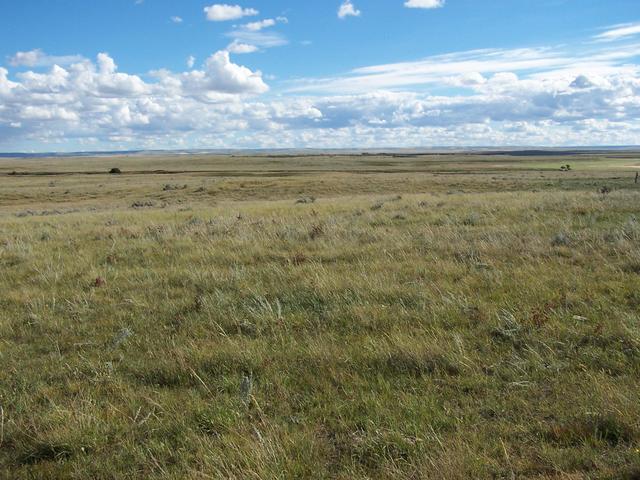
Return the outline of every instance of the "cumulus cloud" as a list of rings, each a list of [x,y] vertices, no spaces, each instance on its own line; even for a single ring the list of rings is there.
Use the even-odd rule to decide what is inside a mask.
[[[353,16],[357,17],[361,15],[361,11],[357,9],[351,1],[352,0],[344,0],[340,6],[338,10],[337,14],[340,19],[345,19],[346,17]]]
[[[114,59],[104,52],[93,61],[83,59],[68,66],[56,65],[42,71],[0,69],[0,150],[16,150],[21,144],[42,149],[78,148],[93,149],[99,148],[330,147],[372,147],[450,145],[559,145],[640,144],[640,66],[633,63],[638,49],[597,43],[578,53],[559,47],[458,52],[414,61],[363,67],[333,78],[310,79],[293,83],[283,95],[263,95],[270,89],[261,73],[234,62],[230,54],[258,46],[234,41],[226,50],[214,53],[200,67],[180,73],[161,69],[143,77],[120,71]],[[196,66],[192,57],[189,68]]]
[[[186,64],[189,69],[193,68],[195,64],[196,58],[192,55],[191,55],[187,57]]]
[[[430,9],[443,7],[445,3],[445,0],[407,0],[404,5],[408,8],[413,8]]]
[[[594,85],[590,79],[585,75],[578,75],[571,84],[570,86],[573,88],[580,89],[584,89],[593,87]]]
[[[183,23],[183,21],[182,17],[178,16],[173,16],[170,18],[172,22],[177,24],[182,23]]]
[[[120,72],[114,59],[106,53],[100,53],[94,62],[84,60],[66,67],[55,65],[44,73],[29,71],[16,74],[16,81],[10,79],[8,70],[0,67],[0,132],[0,145],[17,136],[24,138],[36,138],[40,141],[82,140],[89,136],[107,143],[114,137],[138,139],[146,135],[164,135],[198,128],[197,122],[203,120],[209,129],[213,120],[212,103],[221,105],[221,109],[232,110],[244,97],[266,92],[268,87],[260,74],[231,61],[227,51],[212,54],[206,61],[202,69],[179,73],[164,71],[153,72],[154,82],[147,82],[138,76]],[[218,112],[214,121],[222,121],[222,115]],[[16,131],[9,136],[6,132],[8,128]]]
[[[206,93],[211,92],[229,94],[258,94],[265,93],[269,88],[263,80],[261,72],[254,72],[247,68],[231,62],[228,51],[219,51],[209,57],[205,63],[205,69],[200,71],[193,71],[183,74],[181,78],[184,87],[189,91],[199,93]]]
[[[219,4],[215,4],[210,6],[205,7],[204,10],[207,19],[211,21],[223,21],[236,20],[248,16],[255,16],[259,14],[259,12],[252,8],[244,8],[238,5]]]

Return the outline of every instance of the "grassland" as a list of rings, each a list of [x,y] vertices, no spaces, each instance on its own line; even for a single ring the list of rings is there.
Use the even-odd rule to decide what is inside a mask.
[[[469,478],[640,479],[640,186],[633,181],[640,154],[626,153],[564,156],[518,157],[481,155],[260,157],[166,156],[77,159],[0,159],[0,478],[157,478],[341,478],[465,479]],[[106,174],[112,166],[122,169],[121,175]]]

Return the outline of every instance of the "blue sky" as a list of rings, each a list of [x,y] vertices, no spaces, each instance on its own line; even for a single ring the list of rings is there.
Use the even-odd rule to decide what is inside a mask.
[[[360,147],[416,147],[423,146],[640,144],[640,3],[636,0],[334,0],[298,2],[283,0],[215,3],[191,0],[32,0],[4,1],[0,21],[0,151],[57,151],[143,148]]]

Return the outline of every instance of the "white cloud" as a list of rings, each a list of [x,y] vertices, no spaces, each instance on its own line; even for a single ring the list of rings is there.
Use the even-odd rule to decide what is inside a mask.
[[[21,118],[25,120],[52,120],[75,121],[79,120],[78,114],[61,106],[48,106],[50,107],[34,106],[29,105],[23,107],[21,110]]]
[[[173,23],[180,24],[178,23],[183,23],[183,18],[179,16],[173,16],[170,18]]]
[[[227,37],[233,39],[234,42],[252,45],[263,48],[272,48],[282,46],[288,43],[287,39],[279,33],[271,31],[267,32],[259,31],[252,31],[240,28],[223,34]]]
[[[36,49],[30,51],[22,52],[18,52],[9,59],[9,65],[16,67],[20,66],[31,67],[42,67],[51,66],[56,64],[61,65],[66,65],[77,62],[82,61],[83,57],[79,55],[57,56],[52,56],[48,55],[40,49]]]
[[[277,24],[274,19],[266,19],[259,21],[255,22],[251,22],[243,25],[242,28],[251,31],[259,31],[265,28],[271,27]]]
[[[65,149],[264,147],[357,147],[516,145],[565,145],[640,144],[640,65],[633,63],[639,46],[598,43],[580,47],[580,52],[562,47],[465,51],[429,57],[417,61],[368,66],[331,78],[308,79],[294,84],[282,95],[260,95],[270,90],[262,73],[233,62],[229,54],[261,47],[257,44],[233,41],[227,50],[212,54],[201,67],[183,72],[159,70],[143,77],[120,71],[111,55],[101,53],[94,62],[83,59],[68,66],[55,65],[46,70],[10,72],[0,66],[0,150],[33,149],[56,150]],[[263,40],[265,32],[242,32]],[[190,70],[196,65],[193,57],[188,63]]]
[[[340,6],[337,14],[340,19],[344,19],[349,16],[356,16],[356,17],[361,15],[361,11],[356,8],[350,0],[344,0]]]
[[[89,135],[100,138],[109,143],[111,138],[129,136],[134,140],[148,130],[160,135],[195,129],[198,121],[204,121],[211,129],[211,102],[219,104],[221,109],[233,110],[241,98],[266,92],[269,87],[263,82],[261,74],[232,62],[224,50],[208,58],[203,69],[180,73],[165,71],[153,72],[156,82],[145,82],[138,76],[119,72],[116,63],[108,54],[102,53],[98,55],[95,63],[85,60],[65,68],[55,65],[46,74],[29,71],[16,74],[17,81],[10,80],[6,69],[0,67],[0,132],[9,127],[17,131],[11,136],[20,135],[45,141],[49,135],[59,138],[73,138],[77,141]],[[0,145],[9,140],[0,135]],[[218,111],[215,122],[223,119]]]
[[[236,54],[246,54],[256,52],[259,48],[254,45],[242,43],[235,40],[227,46],[226,50],[231,53]]]
[[[279,23],[288,23],[288,18],[281,16],[274,19],[270,18],[244,24],[239,26],[234,25],[234,29],[223,34],[233,40],[226,50],[232,53],[237,53],[241,54],[254,52],[261,48],[266,49],[286,45],[288,42],[284,36],[278,32],[272,31],[263,31],[266,29],[274,26]]]
[[[629,37],[633,36],[640,35],[640,23],[630,24],[618,25],[595,36],[594,38],[598,40],[605,41],[612,41]]]
[[[590,79],[585,75],[578,75],[570,85],[570,87],[578,89],[585,89],[589,88],[594,87],[594,85]]]
[[[189,69],[193,68],[195,64],[196,59],[193,55],[189,55],[191,56],[187,57],[186,64]]]
[[[376,65],[356,69],[343,75],[329,78],[318,78],[297,81],[289,90],[293,92],[344,93],[356,93],[382,89],[405,89],[411,87],[431,88],[460,84],[462,76],[479,74],[484,75],[505,72],[524,72],[532,75],[538,72],[545,75],[572,79],[585,72],[592,74],[609,74],[619,72],[622,67],[621,63],[627,62],[637,55],[638,45],[630,45],[626,47],[607,48],[597,47],[578,53],[559,48],[488,49],[467,51],[429,57],[418,61]]]
[[[443,7],[445,3],[445,0],[407,0],[404,5],[405,7],[409,8],[413,8],[430,9]]]
[[[231,62],[228,51],[219,51],[209,57],[205,63],[205,69],[200,71],[196,70],[180,75],[183,87],[187,93],[198,95],[206,95],[212,92],[216,94],[258,94],[265,93],[270,88],[264,83],[261,72],[254,72],[247,68]]]
[[[238,5],[219,4],[215,4],[210,6],[205,7],[204,11],[208,20],[213,21],[226,21],[239,19],[248,16],[255,16],[259,14],[259,12],[252,8],[244,8]]]

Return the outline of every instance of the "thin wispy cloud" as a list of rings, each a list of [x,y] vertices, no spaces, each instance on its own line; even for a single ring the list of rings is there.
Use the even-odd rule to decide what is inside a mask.
[[[254,45],[243,43],[235,40],[227,46],[226,50],[231,53],[236,54],[247,54],[252,53],[258,51],[258,47]]]
[[[380,89],[399,89],[418,86],[449,85],[457,82],[461,75],[490,75],[502,72],[514,72],[528,74],[540,73],[550,75],[555,72],[568,71],[576,72],[588,68],[591,73],[597,73],[604,69],[621,67],[625,61],[637,55],[637,45],[632,45],[625,48],[590,48],[580,52],[573,52],[561,47],[544,47],[534,48],[473,50],[429,57],[417,61],[375,65],[358,68],[339,76],[297,80],[289,90],[293,92],[362,92]]]
[[[8,59],[9,65],[16,67],[20,66],[29,67],[44,67],[51,66],[56,64],[61,65],[67,65],[83,61],[84,57],[77,55],[73,55],[55,56],[49,55],[40,49],[36,49],[30,51],[18,52]]]
[[[405,7],[410,8],[431,9],[444,7],[445,3],[445,0],[407,0],[404,4]]]
[[[437,8],[444,7],[445,0],[407,0],[404,4],[405,7],[410,8]]]
[[[617,40],[636,36],[640,35],[640,23],[631,23],[629,24],[619,25],[609,29],[595,36],[594,38],[601,41],[613,41]]]
[[[272,26],[276,25],[276,21],[273,19],[267,19],[255,22],[252,22],[242,25],[242,28],[251,31],[259,31]]]
[[[251,45],[262,48],[270,48],[283,46],[288,44],[288,40],[281,33],[272,31],[267,32],[261,31],[253,31],[240,28],[223,34],[227,37],[238,43]]]
[[[264,29],[272,27],[279,23],[288,24],[288,18],[281,16],[274,19],[270,18],[254,22],[250,22],[242,25],[239,28],[250,31],[260,31]]]

